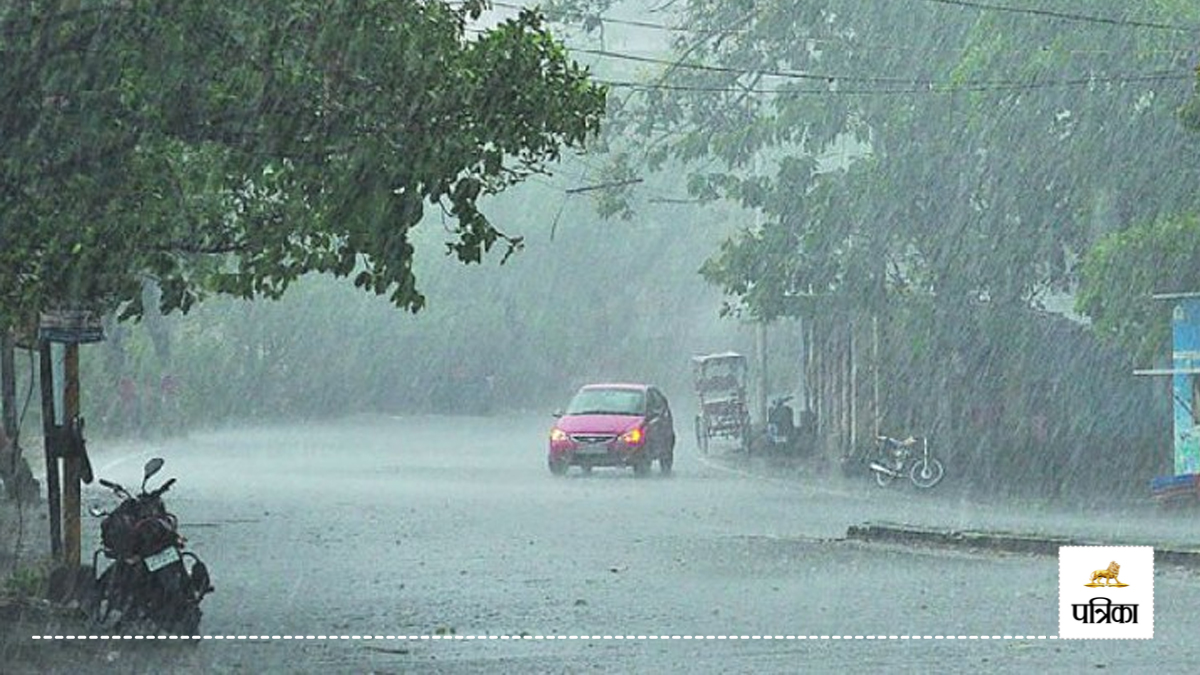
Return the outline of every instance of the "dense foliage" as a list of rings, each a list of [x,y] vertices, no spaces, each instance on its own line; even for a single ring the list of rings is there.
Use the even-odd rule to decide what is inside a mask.
[[[944,305],[986,300],[1024,307],[1074,287],[1077,259],[1104,233],[1195,207],[1199,141],[1180,125],[1195,82],[1195,37],[1200,11],[1188,2],[1127,3],[1114,0],[1089,4],[1084,12],[1073,3],[1042,2],[1033,8],[908,0],[864,8],[848,1],[727,3],[693,0],[656,15],[664,25],[678,26],[672,56],[628,96],[610,130],[635,130],[647,149],[619,156],[649,167],[686,163],[693,195],[705,199],[731,198],[763,215],[761,223],[732,238],[704,268],[705,277],[724,288],[740,308],[766,318],[796,312],[788,297],[806,293],[831,294],[846,304],[873,307],[892,295],[932,290]],[[615,2],[556,2],[561,18],[600,27]]]
[[[208,292],[277,297],[298,277],[310,271],[333,273],[415,312],[424,303],[412,269],[411,231],[429,207],[442,210],[450,224],[449,251],[464,262],[476,262],[499,241],[514,249],[521,241],[498,230],[479,210],[478,201],[544,169],[566,147],[581,147],[598,129],[606,92],[569,58],[535,12],[525,11],[482,32],[470,27],[487,3],[396,0],[361,2],[76,2],[42,0],[5,4],[0,16],[0,93],[7,105],[0,122],[0,315],[9,324],[56,305],[106,310],[121,306],[126,316],[141,316],[143,281],[154,280],[162,310],[187,310]]]
[[[1151,364],[1169,354],[1172,303],[1152,299],[1157,294],[1200,292],[1200,217],[1193,213],[1143,222],[1105,237],[1090,251],[1082,267],[1082,280],[1077,306],[1094,320],[1098,332],[1137,354],[1141,364]]]

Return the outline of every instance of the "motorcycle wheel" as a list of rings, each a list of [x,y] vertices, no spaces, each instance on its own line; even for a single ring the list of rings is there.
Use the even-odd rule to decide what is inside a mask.
[[[166,629],[169,634],[185,637],[194,638],[200,638],[199,625],[202,617],[202,613],[200,609],[196,604],[190,602],[181,608],[174,620]]]
[[[198,637],[198,633],[201,614],[198,604],[193,578],[185,569],[182,563],[179,563],[175,574],[164,577],[160,583],[163,583],[160,593],[156,594],[157,603],[162,603],[155,607],[151,614],[154,626],[157,630],[167,634],[183,637]]]
[[[927,460],[919,460],[913,463],[910,473],[910,479],[916,487],[923,489],[928,489],[937,485],[944,478],[944,468],[941,462],[937,459],[932,457]]]
[[[85,610],[91,619],[98,625],[105,626],[112,620],[111,627],[119,632],[123,627],[140,620],[143,614],[136,592],[126,568],[118,562],[113,562],[100,576],[95,583],[91,595],[87,600]]]
[[[89,620],[98,625],[102,625],[107,617],[107,611],[102,611],[106,600],[109,575],[109,571],[105,570],[98,578],[94,578],[81,600],[81,606]]]

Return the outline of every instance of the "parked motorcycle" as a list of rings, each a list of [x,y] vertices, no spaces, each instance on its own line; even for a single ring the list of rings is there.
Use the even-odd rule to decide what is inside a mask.
[[[937,485],[944,478],[944,468],[940,460],[932,455],[926,438],[917,439],[912,437],[902,440],[895,439],[887,436],[878,436],[876,440],[875,454],[868,466],[873,473],[878,486],[885,487],[896,478],[901,478],[907,475],[915,486],[922,489],[928,489]],[[920,451],[914,451],[919,441]]]
[[[116,615],[113,626],[117,631],[135,624],[144,630],[162,631],[174,635],[197,636],[202,613],[199,606],[203,597],[213,591],[207,566],[193,553],[185,550],[186,540],[177,532],[177,518],[165,508],[162,497],[176,481],[172,478],[148,493],[145,483],[162,468],[164,461],[155,457],[145,464],[140,494],[134,495],[120,485],[102,479],[98,481],[123,501],[111,513],[93,508],[91,514],[100,518],[102,546],[93,556],[94,583],[87,601],[88,612],[97,624],[104,625]],[[98,565],[101,555],[110,562],[101,573]]]

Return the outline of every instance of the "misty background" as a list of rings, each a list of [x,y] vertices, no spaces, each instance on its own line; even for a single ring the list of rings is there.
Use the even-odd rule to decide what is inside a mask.
[[[544,178],[493,201],[489,215],[508,230],[526,236],[526,248],[503,265],[465,266],[443,255],[440,228],[432,221],[418,233],[416,271],[430,304],[416,315],[398,311],[389,302],[328,277],[308,276],[277,302],[212,299],[186,315],[152,315],[139,324],[108,324],[107,341],[82,349],[83,407],[89,428],[98,433],[161,432],[226,423],[333,417],[358,412],[466,415],[528,411],[548,414],[584,382],[600,380],[645,380],[659,383],[680,403],[690,394],[690,355],[701,352],[753,348],[753,333],[737,319],[719,320],[720,292],[702,282],[696,270],[731,228],[727,210],[689,208],[689,217],[680,220],[677,207],[623,222],[602,222],[588,198],[568,196]]]

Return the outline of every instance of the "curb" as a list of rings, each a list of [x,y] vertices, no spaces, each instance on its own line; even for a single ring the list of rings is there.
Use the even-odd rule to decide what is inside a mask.
[[[1017,553],[1040,555],[1057,555],[1060,546],[1072,546],[1153,545],[1156,563],[1200,568],[1200,549],[1176,548],[1166,548],[1152,544],[1128,542],[1121,544],[1042,535],[1029,535],[1016,533],[930,528],[888,523],[866,523],[847,528],[845,539],[873,543],[888,543],[908,545],[922,545],[982,551]]]

